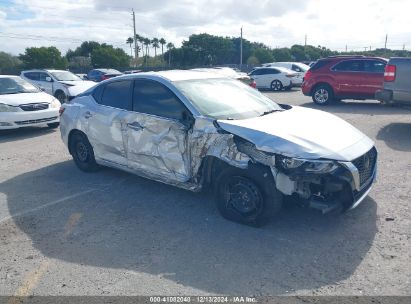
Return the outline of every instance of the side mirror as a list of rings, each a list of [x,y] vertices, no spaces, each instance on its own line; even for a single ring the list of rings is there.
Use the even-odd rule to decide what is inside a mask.
[[[51,77],[47,76],[46,79],[47,82],[52,82],[53,81]]]

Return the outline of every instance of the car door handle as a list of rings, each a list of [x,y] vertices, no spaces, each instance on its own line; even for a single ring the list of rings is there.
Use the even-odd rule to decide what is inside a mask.
[[[137,122],[132,122],[134,123],[128,123],[127,125],[130,129],[138,131],[144,129],[144,127]]]
[[[84,118],[88,119],[92,117],[93,115],[90,111],[86,111],[84,115]]]

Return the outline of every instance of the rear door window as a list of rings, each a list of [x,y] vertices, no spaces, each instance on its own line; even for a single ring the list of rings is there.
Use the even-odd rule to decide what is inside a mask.
[[[279,74],[280,72],[279,70],[271,68],[272,69],[263,69],[263,75]]]
[[[364,71],[364,64],[363,60],[347,60],[343,61],[334,66],[333,70],[335,71],[346,72],[360,72]]]
[[[24,73],[24,76],[29,79],[35,81],[39,81],[39,73],[37,72],[26,72],[28,73]]]
[[[136,80],[134,85],[133,96],[133,110],[140,113],[144,113],[166,118],[178,120],[182,120],[182,115],[186,108],[174,93],[164,85],[158,82],[149,80]]]
[[[298,73],[303,72],[304,72],[300,67],[294,64],[292,66],[292,70],[296,72],[300,72]]]
[[[318,70],[327,65],[332,61],[328,60],[318,60],[310,69],[311,71],[315,71]]]
[[[123,80],[121,81],[117,81],[108,83],[104,86],[101,98],[97,101],[102,105],[125,110],[131,110],[131,94],[132,80]]]

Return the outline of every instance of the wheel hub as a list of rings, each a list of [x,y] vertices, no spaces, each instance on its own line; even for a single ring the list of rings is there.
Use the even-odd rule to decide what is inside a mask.
[[[80,161],[85,162],[87,160],[88,156],[88,150],[84,143],[80,142],[78,143],[77,144],[77,155]]]
[[[259,205],[261,200],[258,188],[252,183],[248,181],[241,179],[236,179],[231,183],[229,185],[229,190],[228,188],[229,193],[228,202],[234,209],[243,214],[251,213],[257,209]]]

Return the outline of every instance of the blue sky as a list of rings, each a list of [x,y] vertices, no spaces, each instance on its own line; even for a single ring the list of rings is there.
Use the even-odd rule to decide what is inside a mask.
[[[125,41],[132,33],[131,9],[136,10],[137,33],[147,37],[163,37],[177,46],[191,34],[207,32],[211,34],[226,36],[238,36],[242,25],[244,29],[244,37],[252,41],[262,42],[272,47],[288,47],[296,43],[303,44],[307,34],[309,44],[326,46],[336,50],[362,50],[366,47],[376,48],[384,46],[385,34],[389,34],[388,47],[399,49],[411,49],[411,19],[408,14],[411,9],[411,0],[392,0],[388,2],[375,0],[348,0],[342,1],[320,0],[262,0],[256,1],[222,0],[121,0],[0,0],[0,50],[15,54],[22,53],[27,46],[57,46],[64,54],[69,48],[73,49],[85,40],[93,40],[112,44],[129,52],[129,47]]]

